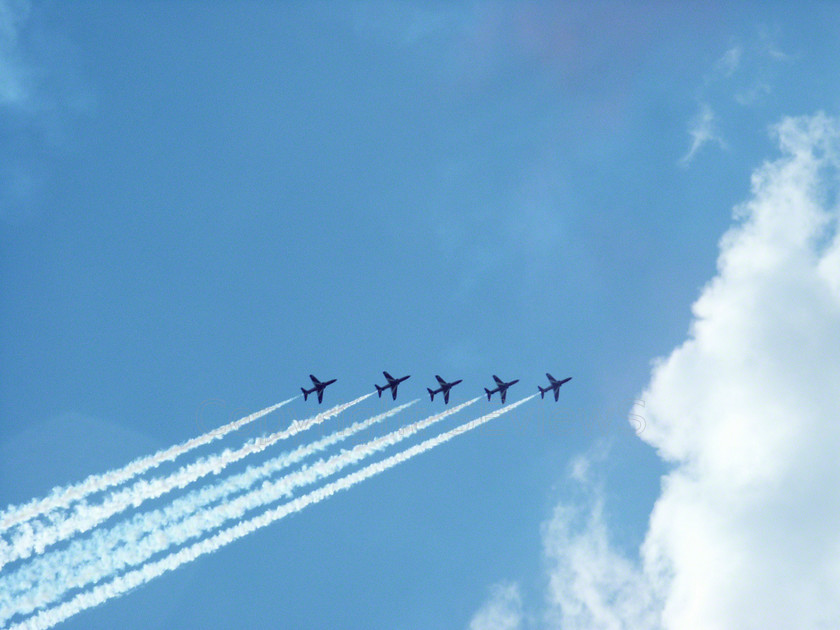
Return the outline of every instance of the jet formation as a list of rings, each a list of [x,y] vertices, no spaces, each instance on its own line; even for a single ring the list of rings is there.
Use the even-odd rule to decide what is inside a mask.
[[[392,395],[392,399],[396,401],[398,385],[410,378],[410,374],[396,379],[386,371],[382,371],[387,383],[381,386],[375,383],[376,390],[380,398],[385,391],[390,390]],[[505,404],[508,388],[519,382],[519,378],[505,383],[499,376],[493,375],[496,387],[492,389],[484,388],[489,402],[495,393],[499,393],[500,403]],[[443,393],[444,404],[449,404],[449,396],[451,388],[462,382],[462,378],[448,383],[441,376],[435,375],[439,385],[438,389],[426,388],[433,402],[436,394]],[[310,374],[310,378],[313,384],[311,389],[300,388],[306,401],[309,394],[317,393],[318,404],[322,403],[324,390],[328,385],[335,383],[337,379],[321,382],[315,376]],[[553,391],[555,402],[559,400],[559,391],[561,386],[573,378],[569,377],[557,381],[551,374],[546,373],[549,383],[547,387],[537,386],[543,400],[546,393]]]

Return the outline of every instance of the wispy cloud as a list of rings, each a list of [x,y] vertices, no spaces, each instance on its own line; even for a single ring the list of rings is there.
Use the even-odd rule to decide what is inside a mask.
[[[500,583],[492,587],[490,599],[478,610],[470,621],[469,630],[516,630],[522,627],[522,601],[518,586],[514,583]]]
[[[3,118],[10,116],[27,116],[32,103],[29,65],[25,61],[21,43],[21,36],[30,15],[30,5],[27,1],[0,0],[0,125],[4,122]],[[29,207],[36,197],[40,179],[35,168],[25,166],[19,155],[19,150],[12,150],[10,145],[0,156],[0,221],[13,224],[24,222],[30,216]]]
[[[706,103],[702,103],[699,111],[689,125],[689,134],[692,139],[691,146],[688,151],[679,161],[681,166],[687,167],[701,148],[706,144],[710,142],[715,142],[722,148],[726,149],[726,144],[720,135],[716,127],[715,115],[710,106]]]
[[[711,142],[723,149],[728,148],[720,129],[721,120],[726,121],[733,102],[741,107],[750,108],[758,107],[772,91],[784,62],[791,62],[795,57],[781,51],[776,42],[777,37],[767,27],[759,26],[752,36],[745,36],[729,46],[704,75],[698,87],[697,99],[700,103],[699,110],[689,123],[689,133],[691,137],[691,147],[677,162],[682,167],[687,167],[702,147]]]
[[[749,106],[761,100],[762,98],[771,93],[772,89],[769,83],[759,79],[747,87],[736,92],[733,98],[740,106]]]
[[[451,35],[463,28],[467,12],[454,6],[415,4],[406,2],[396,3],[366,0],[351,5],[353,25],[357,33],[367,36],[376,37],[404,46],[412,46],[439,36]]]
[[[795,57],[782,51],[776,42],[776,38],[763,26],[759,31],[758,36],[746,45],[739,45],[728,51],[721,60],[724,64],[717,67],[724,72],[717,73],[725,79],[731,79],[730,92],[734,101],[743,107],[749,107],[759,103],[773,91],[773,84],[781,62],[787,63],[793,61]],[[730,52],[735,49],[739,51],[737,64],[730,66],[726,63]]]
[[[727,50],[724,54],[718,61],[715,67],[716,71],[726,77],[731,77],[739,68],[743,54],[742,46],[736,45]]]
[[[20,37],[21,31],[30,14],[30,5],[27,1],[0,0],[0,106],[9,107],[23,107],[29,99],[29,89],[27,85],[28,70],[20,47]]]
[[[694,304],[690,337],[655,366],[645,394],[647,427],[641,435],[673,469],[665,476],[638,559],[628,558],[615,549],[606,525],[604,492],[590,484],[588,501],[580,505],[560,505],[544,530],[545,555],[549,568],[547,627],[632,629],[840,627],[840,470],[835,463],[840,441],[837,413],[840,401],[840,212],[836,200],[840,171],[840,121],[819,115],[785,119],[774,128],[783,156],[758,168],[752,176],[752,197],[734,211],[737,222],[721,239],[717,273]],[[573,468],[579,481],[587,483],[589,465],[579,461]]]
[[[56,22],[44,17],[55,8],[48,4],[32,4],[27,0],[0,0],[0,127],[4,132],[4,151],[0,153],[0,221],[13,225],[22,224],[38,215],[39,203],[52,167],[52,157],[66,147],[69,124],[75,117],[91,114],[95,107],[95,100],[89,90],[82,85],[72,45],[50,26]]]
[[[652,591],[638,565],[613,548],[604,516],[603,490],[584,483],[591,497],[591,504],[583,506],[558,506],[543,530],[544,554],[548,564],[549,581],[545,619],[549,626],[572,630],[596,628],[610,630],[636,630],[655,627],[656,612]]]

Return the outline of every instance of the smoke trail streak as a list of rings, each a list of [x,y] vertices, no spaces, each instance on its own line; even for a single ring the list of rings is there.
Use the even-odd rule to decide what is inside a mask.
[[[140,526],[150,534],[142,537],[130,532],[131,542],[117,546],[100,546],[95,533],[82,561],[91,559],[85,566],[71,555],[70,562],[52,563],[50,569],[34,578],[29,574],[23,580],[24,571],[10,577],[12,584],[7,595],[0,599],[0,620],[5,620],[14,614],[26,614],[63,596],[67,591],[106,578],[127,567],[140,564],[155,554],[175,545],[184,543],[222,525],[227,521],[241,518],[250,510],[262,507],[291,494],[295,488],[316,482],[400,441],[478,401],[478,397],[460,405],[372,440],[271,482],[266,481],[257,489],[207,510],[201,510],[199,505],[187,505],[181,510],[188,513],[184,520],[167,528]],[[229,495],[242,487],[230,487]]]
[[[17,506],[8,506],[0,515],[0,533],[15,525],[54,509],[66,507],[71,503],[90,494],[124,482],[165,462],[173,460],[185,453],[219,438],[295,400],[295,396],[199,436],[151,455],[139,458],[121,468],[100,474],[92,475],[81,482],[68,486],[54,488],[48,496]]]
[[[73,541],[67,548],[41,557],[0,579],[0,624],[13,615],[28,613],[61,597],[67,590],[84,586],[89,583],[94,575],[107,576],[108,571],[103,571],[102,558],[111,555],[122,545],[132,546],[145,535],[166,529],[200,509],[234,492],[245,490],[258,481],[375,424],[384,420],[417,403],[419,398],[355,424],[312,443],[302,445],[257,467],[253,467],[218,484],[197,490],[175,501],[165,508],[138,515],[105,531],[96,531],[90,539]],[[22,608],[20,600],[14,600],[25,594],[26,606]],[[325,415],[347,406],[343,405],[318,415]],[[445,412],[450,415],[462,407],[457,407]]]
[[[77,595],[67,602],[39,613],[13,626],[8,630],[45,630],[84,610],[101,604],[182,565],[220,548],[293,513],[299,512],[309,505],[319,502],[340,491],[345,490],[367,479],[477,427],[534,398],[535,394],[404,450],[381,461],[376,462],[300,497],[226,529],[212,536],[171,554],[155,562],[151,562],[90,590]]]
[[[218,454],[201,458],[170,474],[147,480],[142,478],[130,486],[108,496],[99,505],[90,505],[84,500],[75,506],[72,514],[48,527],[38,522],[14,534],[10,545],[0,540],[0,569],[8,562],[29,557],[34,553],[42,553],[46,547],[80,532],[84,532],[113,516],[131,507],[137,507],[145,501],[156,498],[175,489],[182,488],[211,473],[218,474],[227,466],[248,456],[262,451],[277,442],[295,435],[339,414],[345,410],[369,397],[371,393],[350,402],[336,406],[308,419],[295,421],[287,428],[265,437],[251,440],[237,450],[227,449]]]

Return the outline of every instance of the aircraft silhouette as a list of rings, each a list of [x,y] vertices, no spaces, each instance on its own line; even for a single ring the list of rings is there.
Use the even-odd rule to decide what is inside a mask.
[[[504,404],[505,402],[507,390],[509,387],[518,382],[518,379],[514,380],[510,382],[505,382],[501,380],[498,376],[494,375],[492,376],[495,381],[497,386],[494,390],[485,389],[487,396],[489,402],[492,394],[498,392],[500,393],[501,403]]]
[[[438,375],[435,376],[440,385],[440,389],[434,390],[427,388],[432,401],[434,400],[434,395],[442,392],[444,397],[444,403],[448,405],[450,389],[454,386],[462,382],[462,379],[461,379],[448,383]]]
[[[329,385],[335,382],[338,379],[334,379],[324,382],[319,381],[315,376],[310,374],[310,378],[314,386],[311,390],[307,390],[301,386],[301,390],[304,396],[304,400],[307,400],[309,394],[317,392],[318,403],[322,403],[324,389]]]
[[[383,371],[383,374],[387,380],[387,385],[383,386],[375,385],[377,391],[380,398],[381,398],[384,391],[390,388],[391,390],[393,400],[395,400],[397,395],[397,388],[400,383],[408,379],[410,375],[404,376],[406,377],[396,378],[392,377],[387,371]]]
[[[572,377],[568,377],[564,379],[557,381],[550,373],[545,373],[550,382],[549,386],[545,388],[538,386],[538,388],[541,394],[541,398],[544,398],[545,393],[553,390],[555,402],[559,400],[559,390],[562,385],[572,379]]]

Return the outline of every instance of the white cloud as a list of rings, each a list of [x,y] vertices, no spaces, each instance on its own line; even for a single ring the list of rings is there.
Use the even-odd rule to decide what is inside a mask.
[[[840,181],[840,122],[820,114],[810,117],[786,118],[775,129],[783,155],[753,172],[751,200],[735,209],[738,223],[721,238],[717,273],[693,306],[694,318],[688,339],[655,367],[645,394],[647,427],[640,436],[674,467],[663,482],[638,559],[627,559],[613,549],[603,515],[603,494],[590,488],[591,504],[581,507],[560,506],[543,533],[549,570],[547,626],[565,628],[772,629],[840,627],[840,437],[840,242],[837,192]]]
[[[516,630],[522,627],[522,603],[518,585],[510,583],[501,583],[492,587],[490,598],[476,613],[470,621],[469,630]]]
[[[820,116],[785,119],[776,129],[784,156],[761,167],[752,175],[752,200],[735,210],[742,222],[722,237],[717,276],[706,286],[693,308],[694,318],[690,338],[655,368],[647,393],[648,428],[640,437],[656,447],[662,457],[679,465],[665,480],[663,492],[655,507],[643,551],[645,566],[665,595],[663,617],[665,627],[790,628],[840,624],[840,559],[836,552],[840,543],[840,470],[835,461],[840,448],[840,294],[833,285],[840,269],[817,244],[833,233],[832,256],[836,243],[837,208],[822,205],[837,184],[840,129],[836,120]]]

